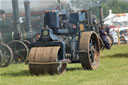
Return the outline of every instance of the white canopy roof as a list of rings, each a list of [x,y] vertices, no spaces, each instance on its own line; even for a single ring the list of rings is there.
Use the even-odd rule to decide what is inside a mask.
[[[124,26],[122,25],[128,26],[128,13],[124,13],[116,14],[112,14],[111,9],[109,13],[109,15],[103,20],[105,21],[104,24],[115,25]]]

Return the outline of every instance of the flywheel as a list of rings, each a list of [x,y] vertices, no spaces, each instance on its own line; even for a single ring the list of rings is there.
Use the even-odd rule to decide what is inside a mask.
[[[89,69],[87,70],[91,69],[94,70],[92,69],[96,69],[99,63],[100,55],[100,44],[99,39],[96,33],[94,32],[84,32],[81,34],[80,43],[80,47],[79,45],[80,49],[79,47],[80,51],[79,55],[80,57],[80,61],[83,68],[84,69]]]
[[[35,47],[31,48],[28,59],[29,69],[31,73],[36,75],[41,74],[48,74],[46,73],[51,74],[60,74],[64,72],[65,72],[66,68],[66,63],[65,63],[60,60],[59,59],[60,56],[61,58],[60,54],[61,56],[60,51],[60,47],[58,46],[52,46],[54,47],[50,46],[52,47]]]

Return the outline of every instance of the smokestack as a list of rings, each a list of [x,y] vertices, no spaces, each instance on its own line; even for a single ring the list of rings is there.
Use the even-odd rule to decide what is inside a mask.
[[[87,13],[88,25],[90,29],[92,22],[92,16],[90,8]]]
[[[14,23],[14,27],[18,30],[16,31],[20,32],[20,26],[19,15],[19,11],[18,0],[12,0],[13,13]]]
[[[90,24],[94,24],[92,22],[92,14],[90,9],[89,8],[89,12]]]
[[[59,6],[59,11],[61,11],[61,4],[60,0],[58,0]]]
[[[88,22],[88,26],[90,26],[90,18],[89,11],[88,9],[87,16]]]
[[[13,36],[14,40],[23,40],[23,37],[22,32],[20,27],[19,14],[19,9],[18,0],[12,0],[13,13],[14,23],[14,27],[16,30],[14,34],[14,38]]]
[[[31,18],[30,5],[30,1],[28,0],[24,0],[25,13],[26,17],[27,28],[29,29],[29,32],[33,32],[32,31]]]
[[[101,26],[103,27],[103,18],[104,18],[103,14],[103,10],[102,6],[99,6],[99,14]]]

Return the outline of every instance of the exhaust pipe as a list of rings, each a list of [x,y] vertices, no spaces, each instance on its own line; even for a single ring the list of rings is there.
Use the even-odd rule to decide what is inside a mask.
[[[29,32],[33,32],[32,31],[31,18],[30,5],[30,1],[29,0],[25,0],[24,3],[25,11],[26,21],[27,27],[29,30]]]
[[[103,14],[103,10],[102,6],[99,6],[99,15],[100,19],[101,27],[103,27],[103,18],[104,18]]]
[[[89,10],[89,13],[90,25],[94,24],[92,22],[92,15],[91,10]]]
[[[12,0],[12,4],[13,12],[14,26],[14,27],[16,30],[14,37],[15,40],[21,40],[22,38],[20,25],[19,16],[19,9],[18,0]]]
[[[59,11],[61,11],[61,4],[60,0],[58,0],[59,6]]]
[[[14,25],[14,26],[16,29],[20,28],[19,13],[19,11],[18,0],[12,0],[13,12]]]
[[[87,13],[88,25],[89,29],[91,27],[92,23],[92,16],[90,8]]]
[[[88,26],[90,29],[90,18],[89,11],[88,9],[87,14]]]

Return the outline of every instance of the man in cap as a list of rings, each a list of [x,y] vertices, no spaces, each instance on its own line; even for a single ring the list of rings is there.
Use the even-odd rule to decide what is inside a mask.
[[[0,21],[3,21],[1,20],[5,21],[5,11],[1,9],[0,10]]]

